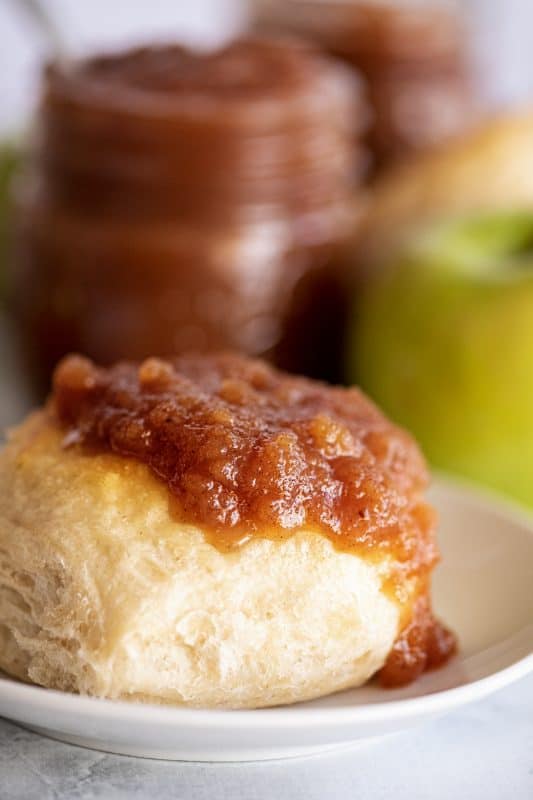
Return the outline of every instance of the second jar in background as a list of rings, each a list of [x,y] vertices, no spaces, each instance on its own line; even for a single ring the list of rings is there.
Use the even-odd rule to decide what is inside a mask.
[[[373,157],[371,173],[375,173],[468,127],[475,118],[476,113],[467,21],[460,3],[446,0],[257,0],[257,26],[262,30],[287,31],[304,35],[321,46],[324,50],[356,67],[365,78],[373,119],[369,132],[368,143]]]

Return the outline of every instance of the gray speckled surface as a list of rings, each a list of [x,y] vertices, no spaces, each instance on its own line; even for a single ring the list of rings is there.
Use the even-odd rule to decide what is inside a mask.
[[[329,800],[390,799],[400,800],[531,800],[533,796],[533,675],[487,699],[416,730],[354,750],[345,750],[311,758],[252,764],[190,764],[154,761],[109,755],[61,744],[23,730],[10,722],[0,720],[0,800],[173,800]]]

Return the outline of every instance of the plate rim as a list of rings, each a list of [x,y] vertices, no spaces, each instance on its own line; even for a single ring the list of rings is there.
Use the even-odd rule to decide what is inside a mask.
[[[461,685],[416,696],[367,704],[356,704],[321,707],[304,703],[256,709],[214,709],[196,708],[85,696],[22,682],[0,671],[0,716],[5,714],[1,700],[7,696],[12,704],[35,707],[41,710],[111,720],[168,726],[206,727],[219,728],[230,725],[235,728],[279,727],[296,728],[304,724],[316,726],[349,726],[390,721],[397,721],[439,713],[482,698],[524,677],[533,672],[533,651],[508,666],[493,673]],[[533,537],[533,511],[493,491],[442,472],[433,471],[430,488],[458,494],[469,502],[520,526]],[[509,638],[509,643],[524,634],[533,636],[533,624],[526,626]],[[9,717],[16,722],[19,717]]]
[[[58,711],[58,703],[63,706],[61,712],[96,717],[101,720],[120,718],[122,722],[135,722],[168,726],[185,725],[189,727],[226,727],[230,725],[237,728],[260,727],[298,727],[312,722],[313,726],[331,726],[363,724],[392,720],[397,721],[415,716],[424,716],[455,708],[482,698],[528,675],[533,672],[533,653],[498,672],[460,686],[410,698],[381,702],[372,704],[324,707],[299,704],[258,709],[209,709],[184,707],[83,696],[18,682],[14,679],[0,677],[0,699],[6,684],[12,701],[19,699],[26,705],[30,702],[42,710]]]

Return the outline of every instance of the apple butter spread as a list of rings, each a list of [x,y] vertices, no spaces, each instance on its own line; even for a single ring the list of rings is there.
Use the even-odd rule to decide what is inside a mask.
[[[426,667],[443,662],[453,650],[453,636],[444,633],[432,616],[429,603],[429,576],[438,558],[434,512],[422,496],[428,480],[423,458],[411,436],[393,424],[357,389],[342,389],[281,373],[262,362],[230,354],[207,356],[182,355],[170,360],[151,358],[139,364],[123,362],[105,370],[78,356],[67,357],[56,369],[50,408],[65,429],[65,445],[107,451],[143,462],[169,489],[172,511],[181,521],[199,526],[214,546],[225,549],[242,546],[253,537],[283,539],[302,529],[313,530],[329,538],[337,549],[353,552],[382,564],[383,587],[399,603],[402,632],[382,672],[383,683],[394,686],[410,681]]]
[[[81,351],[104,365],[123,358],[140,359],[150,355],[227,348],[254,355],[262,354],[296,368],[299,356],[286,334],[297,303],[298,287],[314,273],[328,274],[328,284],[337,280],[334,265],[356,217],[353,189],[358,185],[363,158],[352,146],[367,118],[360,85],[350,70],[296,39],[278,38],[243,38],[214,53],[194,53],[174,44],[146,47],[47,68],[32,156],[18,190],[18,227],[13,302],[32,377],[46,387],[54,364],[68,351]],[[315,352],[314,331],[320,344],[339,327],[339,308],[327,306],[318,319],[307,320],[304,354]]]

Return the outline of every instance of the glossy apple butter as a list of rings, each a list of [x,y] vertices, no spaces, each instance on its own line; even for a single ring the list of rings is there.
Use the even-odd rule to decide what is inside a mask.
[[[435,622],[429,605],[429,575],[439,557],[435,537],[435,514],[422,495],[428,480],[424,460],[412,437],[391,423],[360,390],[338,388],[281,373],[262,362],[230,354],[208,356],[183,356],[168,360],[151,358],[139,364],[122,362],[105,370],[78,356],[69,356],[56,368],[51,406],[65,430],[65,445],[112,452],[144,463],[169,489],[172,511],[182,521],[202,527],[212,544],[225,549],[241,546],[254,537],[284,539],[301,529],[314,530],[327,537],[337,548],[385,563],[384,587],[401,606],[402,632],[381,675],[385,685],[398,685],[409,681],[427,667],[443,662],[453,650],[454,639]]]

